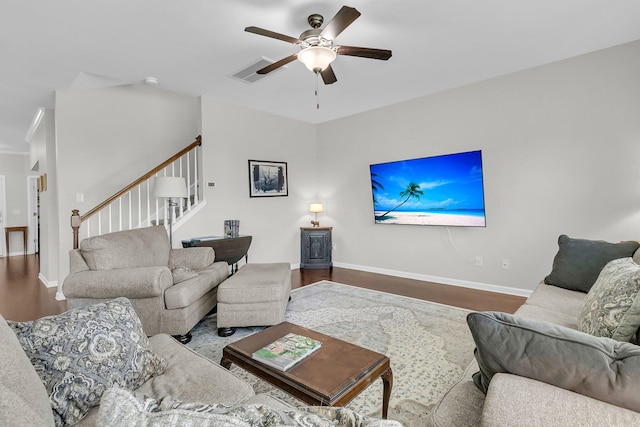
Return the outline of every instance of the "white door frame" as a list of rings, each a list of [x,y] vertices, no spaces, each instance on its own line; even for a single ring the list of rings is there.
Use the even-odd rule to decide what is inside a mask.
[[[4,228],[6,225],[6,205],[5,176],[0,174],[0,256],[9,256],[5,253],[6,249],[5,234]]]
[[[36,252],[38,236],[38,182],[39,176],[27,176],[27,201],[28,205],[27,210],[27,218],[28,234],[27,253],[30,254]]]

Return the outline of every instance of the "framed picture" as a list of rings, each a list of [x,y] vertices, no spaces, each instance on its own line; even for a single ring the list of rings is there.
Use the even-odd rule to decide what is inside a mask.
[[[288,196],[287,162],[282,162],[249,160],[249,175],[250,197],[263,197]]]

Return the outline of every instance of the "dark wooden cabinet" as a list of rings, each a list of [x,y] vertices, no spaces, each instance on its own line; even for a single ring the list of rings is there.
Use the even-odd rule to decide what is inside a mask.
[[[332,269],[332,227],[301,227],[301,260],[300,269]]]

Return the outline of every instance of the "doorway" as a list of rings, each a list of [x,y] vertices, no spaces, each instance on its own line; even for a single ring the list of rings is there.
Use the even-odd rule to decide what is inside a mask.
[[[5,183],[5,176],[0,175],[0,256],[4,257],[8,254],[5,253],[6,248],[5,235],[4,229],[5,225],[6,211]]]
[[[32,253],[39,254],[39,209],[39,197],[38,184],[39,176],[28,176],[28,187],[27,191],[28,195],[28,216],[27,221],[29,241],[28,242],[27,253]]]

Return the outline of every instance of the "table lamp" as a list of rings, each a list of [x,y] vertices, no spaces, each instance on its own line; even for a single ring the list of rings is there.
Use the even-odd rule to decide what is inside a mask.
[[[164,198],[168,199],[169,213],[168,217],[169,227],[170,247],[172,247],[172,228],[173,218],[175,214],[175,207],[179,205],[176,199],[188,197],[185,178],[181,177],[160,176],[155,178],[153,192],[153,197],[160,198]]]
[[[312,220],[311,223],[314,227],[319,227],[319,222],[317,218],[317,214],[320,212],[323,212],[323,207],[322,203],[311,203],[309,209],[309,211],[315,213],[315,220]]]

